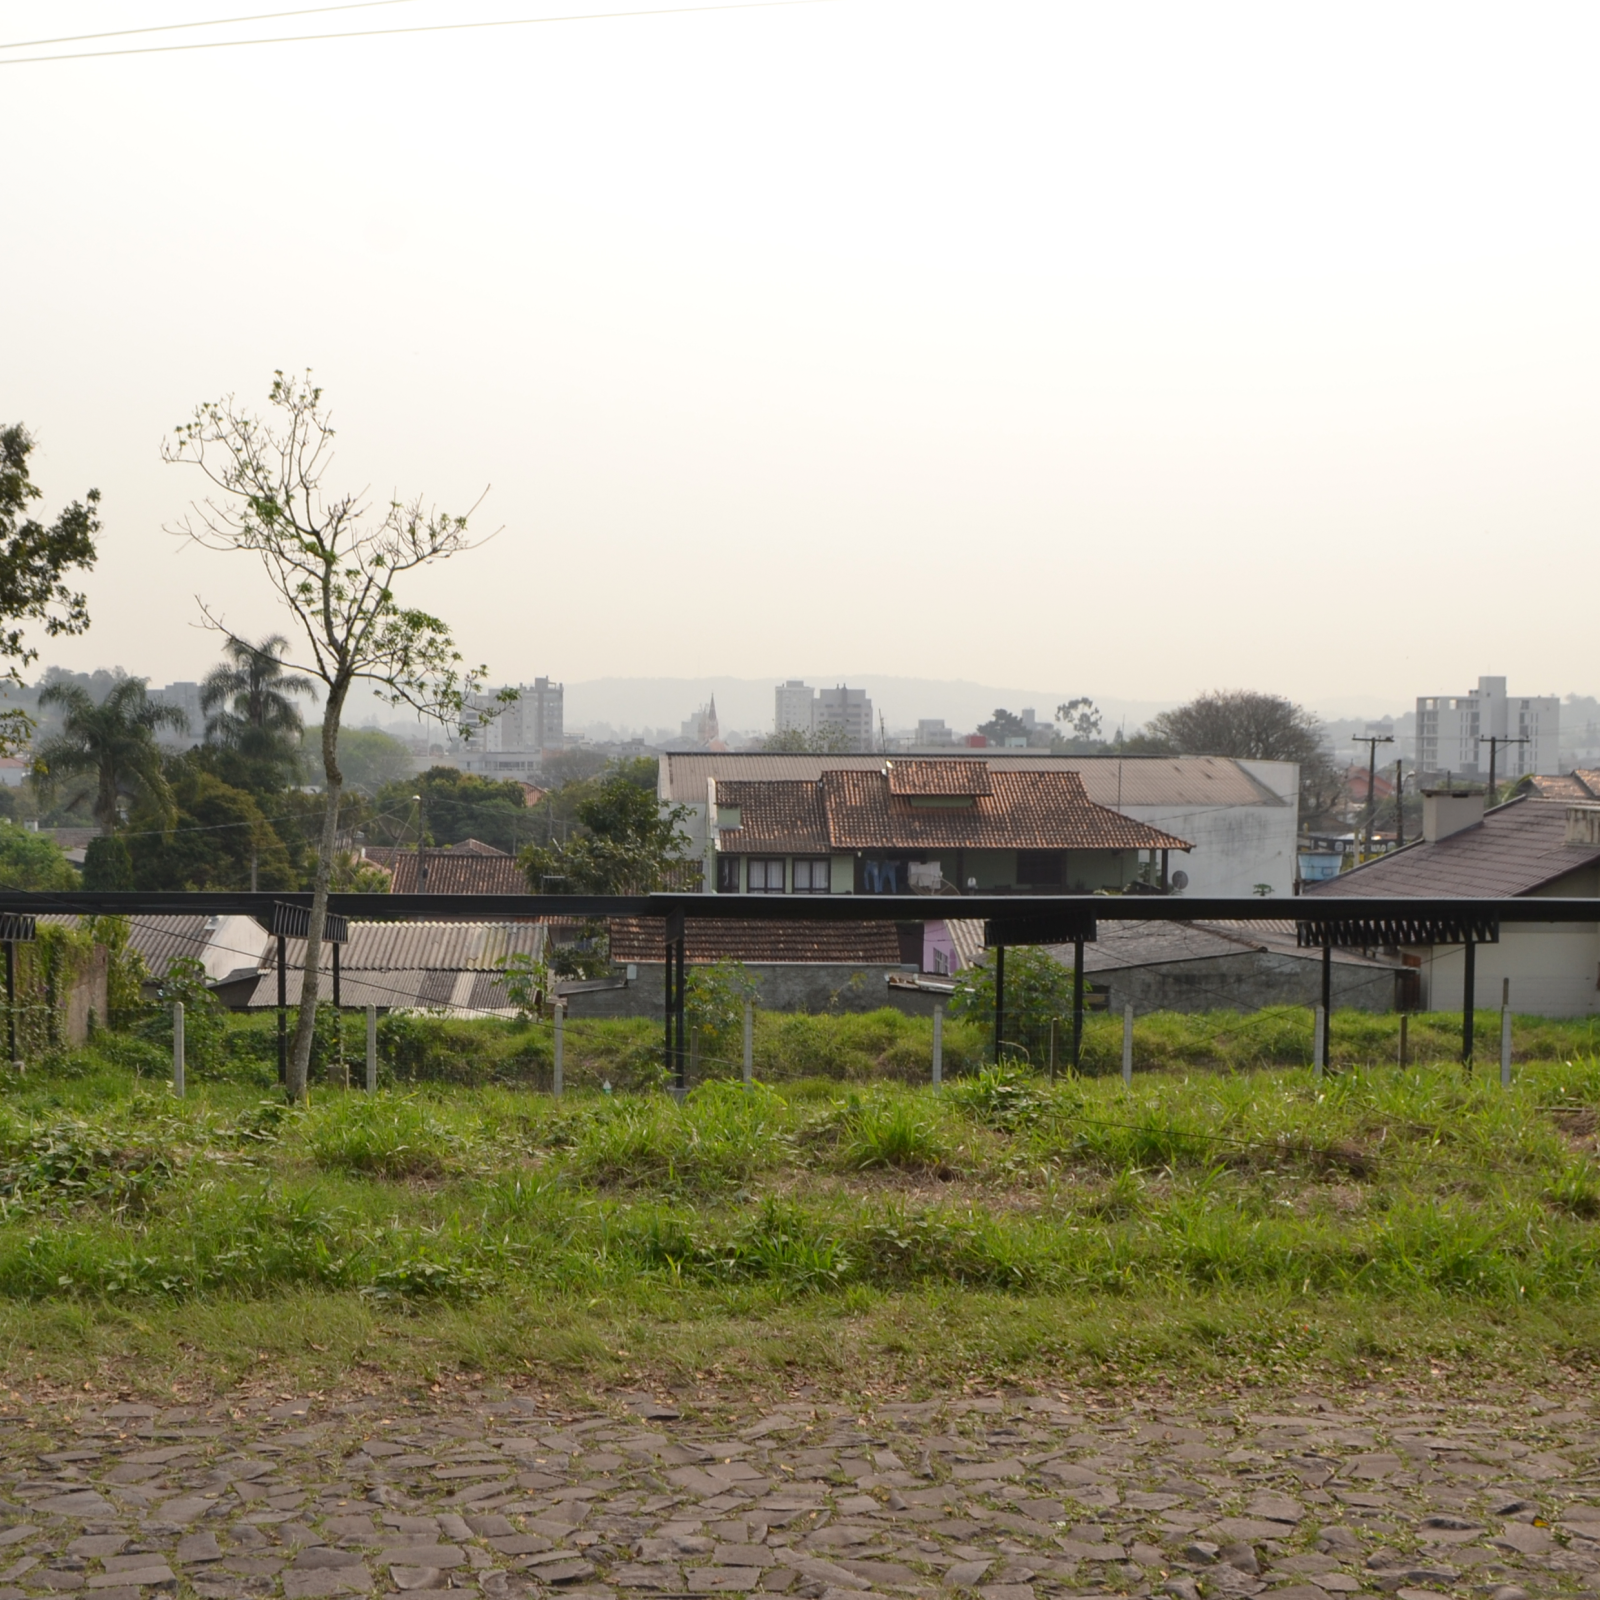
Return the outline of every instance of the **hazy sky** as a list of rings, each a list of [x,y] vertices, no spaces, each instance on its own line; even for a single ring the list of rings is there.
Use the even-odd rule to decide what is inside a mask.
[[[7,150],[0,417],[33,427],[48,507],[98,484],[106,523],[89,635],[46,658],[192,678],[215,658],[215,640],[193,629],[198,591],[247,631],[277,622],[255,570],[164,536],[197,484],[158,457],[161,438],[204,397],[263,398],[273,367],[314,367],[341,424],[340,480],[464,507],[490,486],[476,523],[499,537],[415,590],[499,676],[784,675],[833,660],[841,671],[1037,684],[1069,692],[1169,701],[1220,684],[1278,689],[1332,714],[1468,688],[1482,671],[1508,674],[1513,692],[1595,691],[1600,212],[1594,201],[1600,11],[1591,5],[1068,4],[1060,0],[829,0],[826,4],[0,68],[0,146]],[[0,41],[275,9],[270,0],[0,0]],[[340,16],[234,28],[234,37],[583,10],[569,0],[410,0]]]

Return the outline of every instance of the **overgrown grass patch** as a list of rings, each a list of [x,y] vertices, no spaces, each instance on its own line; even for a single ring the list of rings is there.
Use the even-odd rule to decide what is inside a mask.
[[[678,1103],[662,1092],[574,1092],[560,1100],[503,1083],[470,1088],[431,1082],[366,1094],[317,1088],[309,1108],[290,1108],[249,1082],[204,1083],[183,1102],[98,1048],[62,1073],[8,1081],[0,1098],[0,1332],[13,1361],[60,1373],[121,1362],[142,1372],[199,1364],[219,1382],[260,1361],[310,1372],[323,1356],[416,1373],[447,1363],[641,1380],[697,1364],[771,1376],[808,1361],[910,1377],[1047,1374],[1070,1362],[1117,1374],[1141,1364],[1365,1367],[1495,1349],[1525,1362],[1591,1360],[1600,1301],[1600,1069],[1588,1056],[1523,1064],[1511,1089],[1451,1066],[1349,1069],[1318,1082],[1305,1070],[1193,1071],[1051,1080],[1015,1066],[974,1070],[940,1090],[835,1075],[767,1085],[708,1081]],[[866,1023],[850,1037],[890,1050],[901,1035]]]

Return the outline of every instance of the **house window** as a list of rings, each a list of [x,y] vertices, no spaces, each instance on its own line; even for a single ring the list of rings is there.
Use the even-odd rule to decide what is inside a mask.
[[[1060,887],[1063,875],[1063,857],[1060,852],[1023,850],[1017,852],[1017,880],[1019,884],[1037,887]]]
[[[731,855],[718,855],[717,860],[717,893],[734,894],[739,892],[739,871],[740,857]]]
[[[747,887],[749,893],[783,893],[785,889],[785,862],[783,858],[752,858],[748,860]]]
[[[793,863],[793,893],[829,893],[831,889],[831,860],[827,858],[796,858]]]

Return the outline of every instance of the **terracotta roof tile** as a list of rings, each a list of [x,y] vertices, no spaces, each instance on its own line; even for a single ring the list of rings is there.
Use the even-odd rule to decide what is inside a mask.
[[[529,894],[528,883],[515,858],[470,840],[464,845],[448,850],[430,848],[425,852],[428,870],[426,892],[465,894]],[[368,847],[365,859],[388,869],[392,875],[391,893],[416,893],[419,889],[417,853],[414,848]]]
[[[1189,849],[1188,842],[1090,802],[1077,772],[990,770],[991,793],[975,797],[970,807],[918,807],[907,796],[892,796],[883,773],[837,770],[824,773],[822,783],[830,841],[835,849],[916,849],[977,848],[1063,850]]]
[[[889,922],[839,923],[770,922],[695,917],[687,919],[685,927],[685,959],[690,965],[732,960],[750,963],[820,963],[899,966],[902,957],[896,926]],[[610,957],[615,964],[664,961],[665,923],[660,919],[612,918]]]
[[[889,792],[896,796],[978,796],[992,794],[992,783],[987,763],[973,760],[935,760],[913,759],[886,762]]]
[[[792,853],[827,853],[830,849],[820,783],[813,781],[717,781],[716,795],[719,812],[725,807],[738,807],[741,824],[736,830],[718,826],[721,850],[744,854],[780,849]]]

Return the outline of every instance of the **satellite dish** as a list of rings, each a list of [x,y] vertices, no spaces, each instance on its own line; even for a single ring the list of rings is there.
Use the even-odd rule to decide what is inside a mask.
[[[1180,869],[1173,872],[1170,877],[1170,885],[1173,892],[1180,893],[1188,886],[1189,878],[1184,870]]]

